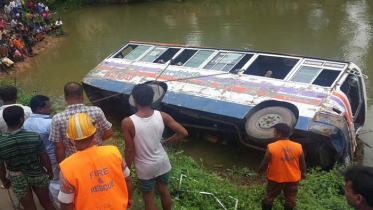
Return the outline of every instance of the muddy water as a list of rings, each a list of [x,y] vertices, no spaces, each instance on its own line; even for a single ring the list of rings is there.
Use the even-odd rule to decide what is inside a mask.
[[[34,61],[35,67],[27,72],[15,76],[27,89],[50,95],[58,99],[62,99],[62,86],[69,81],[80,81],[86,73],[116,49],[129,40],[135,40],[228,48],[249,49],[261,51],[288,53],[352,61],[362,68],[365,74],[373,78],[373,0],[273,0],[263,1],[255,0],[251,1],[239,0],[189,0],[185,2],[152,2],[140,4],[91,7],[72,11],[62,11],[52,17],[61,17],[68,35],[63,39],[58,47],[37,56]],[[220,146],[199,138],[192,137],[188,143],[183,143],[184,151],[197,159],[201,159],[211,168],[214,164],[228,166],[235,164],[249,166],[256,169],[262,153],[254,153],[231,146]],[[368,100],[368,115],[365,130],[373,129],[373,122],[372,101]],[[365,146],[364,164],[373,166],[373,149]],[[373,133],[361,134],[361,139],[369,145],[373,147]],[[373,85],[367,79],[367,93],[369,98],[373,98]]]

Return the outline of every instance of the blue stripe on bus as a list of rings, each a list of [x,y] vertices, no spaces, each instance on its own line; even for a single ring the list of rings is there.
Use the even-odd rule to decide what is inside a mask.
[[[187,108],[195,110],[202,111],[224,116],[240,119],[243,119],[246,114],[250,111],[253,106],[239,104],[206,98],[168,91],[162,101],[164,103]],[[126,92],[123,94],[129,95],[131,91],[134,86],[134,84],[127,83],[122,81],[106,80],[92,79],[87,79],[83,82],[85,83],[103,90],[105,90],[117,93],[120,92]],[[301,130],[307,131],[309,126],[312,121],[312,118],[310,118],[299,116],[297,124],[295,128]]]

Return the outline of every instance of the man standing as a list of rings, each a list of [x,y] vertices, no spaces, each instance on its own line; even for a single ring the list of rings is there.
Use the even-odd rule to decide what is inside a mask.
[[[9,4],[12,11],[13,9],[14,8],[16,7],[16,4],[14,0],[11,0]]]
[[[132,208],[133,204],[132,191],[132,180],[130,174],[130,169],[126,166],[122,157],[118,149],[114,146],[103,146],[99,147],[95,146],[95,137],[96,127],[95,123],[91,117],[84,113],[78,113],[71,116],[68,122],[68,127],[66,133],[69,139],[74,141],[78,151],[74,154],[67,158],[60,164],[61,172],[60,180],[61,190],[58,197],[61,202],[62,210],[71,210],[76,209],[80,210],[103,209],[117,209],[123,210]]]
[[[7,126],[2,116],[3,116],[3,110],[8,107],[11,106],[15,105],[20,107],[23,108],[25,116],[24,116],[26,120],[32,112],[30,108],[31,107],[20,105],[22,104],[16,104],[17,98],[18,98],[17,94],[17,90],[14,86],[8,85],[6,85],[0,88],[0,99],[3,101],[4,105],[0,107],[0,133],[1,131],[3,133],[7,131]]]
[[[42,16],[47,25],[50,25],[50,18],[49,20],[50,16],[49,11],[46,10],[45,7],[42,9]]]
[[[76,82],[70,82],[65,85],[64,90],[64,94],[65,100],[68,105],[64,111],[55,115],[52,120],[51,126],[51,130],[49,140],[53,142],[55,147],[55,152],[57,163],[61,163],[63,159],[68,157],[76,152],[76,148],[73,141],[69,140],[66,135],[67,121],[73,114],[78,113],[85,113],[91,116],[96,123],[97,127],[97,130],[95,134],[96,144],[99,146],[104,145],[104,141],[108,139],[113,135],[112,124],[108,122],[103,112],[99,107],[91,106],[85,106],[83,103],[83,88],[81,84]]]
[[[274,126],[274,135],[276,142],[269,144],[264,158],[259,167],[258,172],[259,177],[263,171],[267,168],[267,177],[268,181],[266,189],[266,193],[262,202],[262,210],[271,210],[275,198],[284,190],[285,203],[284,206],[285,210],[291,210],[295,209],[296,203],[295,198],[298,191],[298,184],[300,179],[306,179],[306,165],[304,155],[300,144],[290,141],[289,137],[291,133],[291,129],[286,123],[280,123],[275,125]]]
[[[53,173],[51,163],[44,144],[37,132],[29,132],[21,128],[24,122],[24,112],[22,108],[18,106],[11,106],[4,109],[3,114],[4,119],[8,126],[8,131],[0,136],[0,178],[4,186],[8,188],[12,185],[14,193],[26,210],[32,210],[36,209],[33,197],[32,191],[36,194],[43,208],[49,210],[54,210],[53,205],[49,198],[49,192],[48,187],[49,183],[49,179],[53,179]],[[10,180],[6,177],[5,161],[6,167],[9,172]],[[47,171],[47,174],[44,170],[44,167]]]
[[[156,183],[161,197],[161,202],[164,210],[171,210],[171,197],[167,188],[169,173],[171,166],[168,156],[162,145],[171,144],[180,140],[188,135],[187,131],[169,115],[165,113],[153,110],[150,107],[153,99],[154,93],[153,89],[149,85],[141,84],[135,86],[132,91],[132,95],[134,99],[138,111],[133,115],[124,119],[121,126],[125,143],[125,159],[129,169],[134,161],[141,192],[142,192],[146,210],[152,210],[156,209],[154,198],[154,188]],[[165,140],[161,141],[164,126],[167,126],[175,132],[173,136]]]
[[[7,22],[10,23],[12,15],[11,16],[12,8],[10,6],[9,2],[6,2],[6,5],[4,7],[4,11],[7,16]]]
[[[345,174],[345,195],[347,202],[357,210],[373,210],[373,168],[371,167],[360,166],[356,166],[348,169]]]
[[[58,28],[62,27],[63,23],[60,19],[59,17],[55,24],[57,28]]]
[[[37,95],[32,97],[30,101],[30,106],[32,110],[33,114],[31,114],[29,118],[24,122],[23,128],[28,131],[38,132],[46,147],[47,154],[49,155],[51,161],[54,178],[50,183],[49,188],[51,194],[55,202],[59,207],[58,194],[60,189],[59,184],[59,167],[57,163],[54,151],[54,146],[53,142],[49,141],[50,127],[52,119],[51,119],[50,115],[52,108],[48,97],[41,95]]]
[[[41,18],[42,16],[41,17],[42,10],[45,6],[42,1],[39,1],[38,5],[37,6],[38,12],[40,16]]]

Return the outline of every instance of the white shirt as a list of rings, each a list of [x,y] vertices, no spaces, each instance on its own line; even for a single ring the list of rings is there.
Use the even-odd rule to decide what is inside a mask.
[[[63,25],[62,21],[56,21],[56,26],[60,26]]]
[[[16,7],[15,1],[10,1],[9,5],[12,10],[15,6]]]
[[[11,27],[15,27],[17,24],[17,23],[13,18],[11,22]]]
[[[8,107],[16,105],[22,107],[24,111],[24,114],[25,120],[29,117],[32,112],[31,108],[27,106],[24,106],[20,104],[12,104],[8,105],[4,105],[0,107],[0,132],[2,133],[7,132],[8,127],[6,123],[3,118],[3,110]]]
[[[11,13],[12,7],[11,9],[10,5],[5,5],[4,8],[4,12],[7,14]]]
[[[134,158],[134,163],[136,170],[137,178],[146,180],[154,178],[163,174],[171,170],[171,165],[168,156],[161,143],[162,134],[164,130],[164,123],[161,115],[159,111],[154,111],[153,115],[147,118],[141,118],[134,114],[130,118],[134,124],[135,130],[135,136],[133,140],[134,150],[135,151]]]
[[[21,0],[16,0],[16,3],[17,7],[22,7],[22,5]]]

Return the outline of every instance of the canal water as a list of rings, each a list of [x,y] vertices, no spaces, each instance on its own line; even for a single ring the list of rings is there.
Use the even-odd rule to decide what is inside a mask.
[[[49,95],[63,102],[63,85],[70,81],[81,81],[84,76],[107,56],[129,40],[145,41],[239,49],[298,54],[325,58],[351,61],[357,64],[368,77],[373,78],[373,0],[269,0],[265,1],[255,0],[187,0],[186,2],[170,1],[156,1],[138,4],[99,6],[69,11],[59,11],[53,18],[61,17],[67,36],[62,39],[59,45],[38,55],[33,61],[35,66],[26,72],[13,75],[26,90],[34,90],[41,94]],[[204,134],[198,134],[182,144],[185,153],[191,155],[197,160],[201,160],[209,167],[247,166],[256,169],[263,155],[262,153],[232,146],[223,146],[209,142],[213,137],[206,138]],[[373,144],[373,132],[367,132],[360,137],[365,143],[364,164],[373,166]],[[365,130],[373,129],[373,122],[372,101],[368,100],[368,115]],[[373,86],[368,78],[367,82],[367,94],[369,98],[373,97]]]

